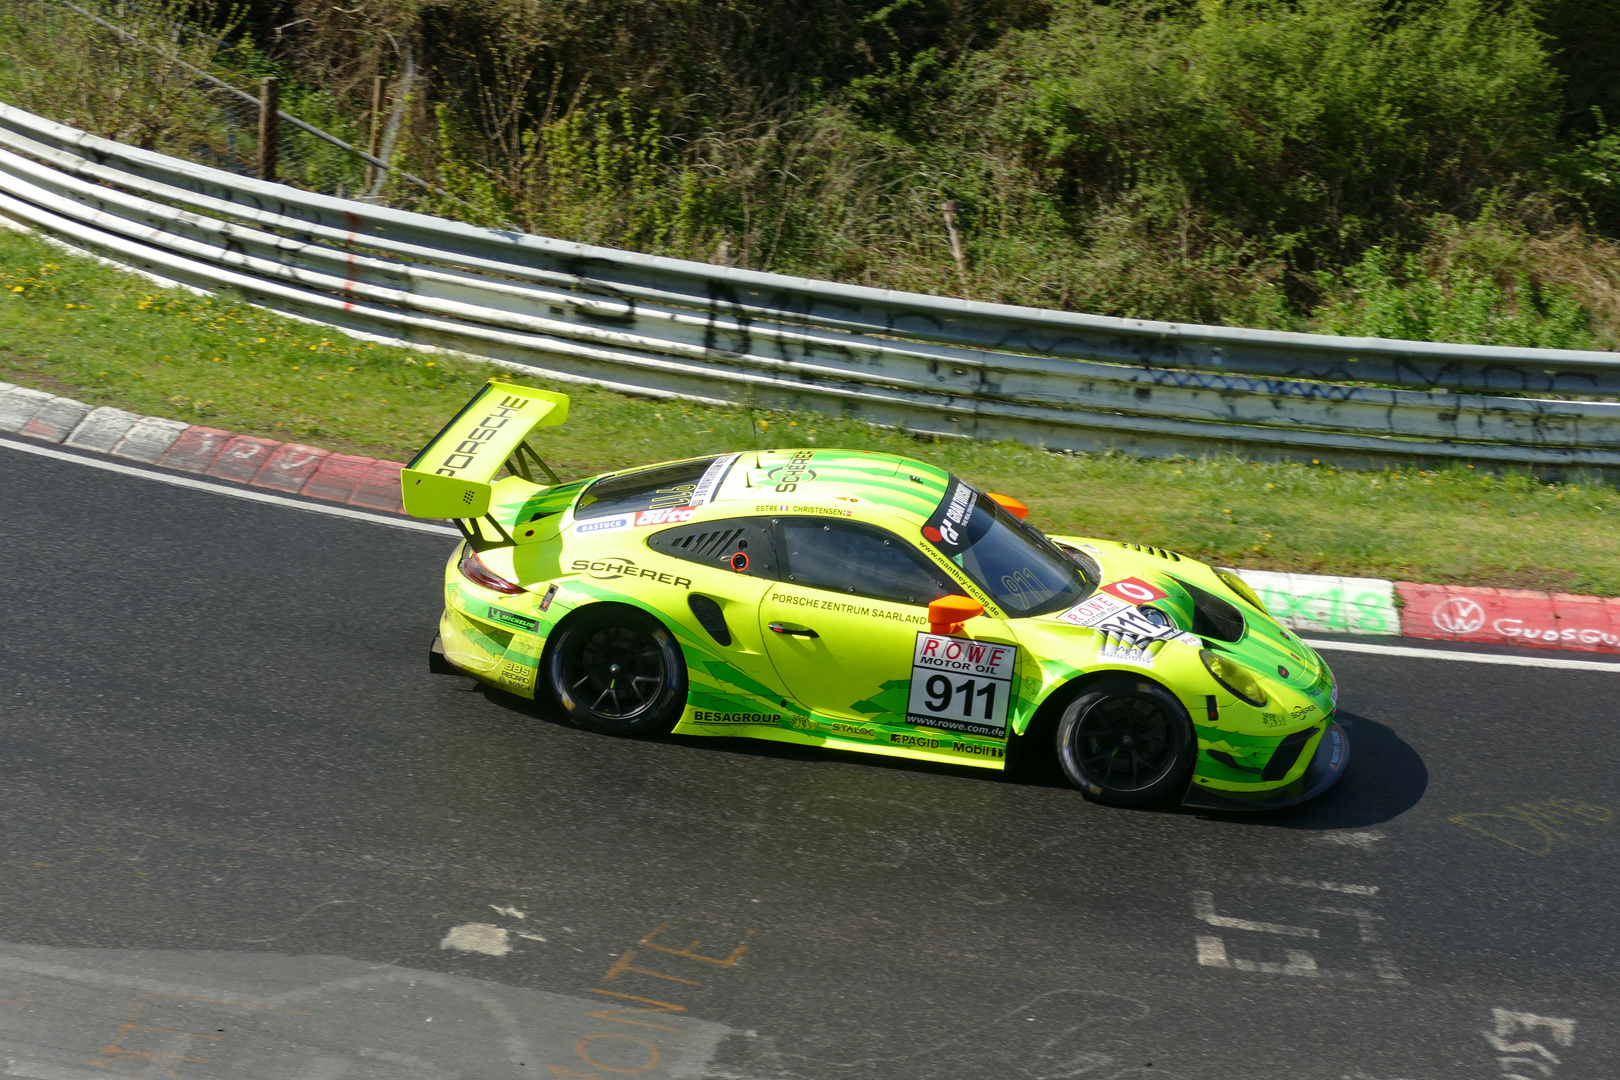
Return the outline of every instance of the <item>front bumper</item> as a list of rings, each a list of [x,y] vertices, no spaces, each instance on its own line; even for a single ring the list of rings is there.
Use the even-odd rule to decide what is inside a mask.
[[[1319,795],[1342,776],[1349,759],[1349,741],[1342,728],[1336,723],[1330,723],[1319,742],[1311,763],[1299,778],[1280,788],[1259,792],[1221,792],[1197,785],[1191,786],[1183,801],[1183,806],[1227,810],[1270,810],[1296,805]]]

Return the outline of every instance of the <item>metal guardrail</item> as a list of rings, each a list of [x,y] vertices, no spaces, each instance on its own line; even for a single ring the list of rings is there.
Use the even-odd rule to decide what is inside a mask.
[[[1540,393],[1620,396],[1620,355],[1348,338],[1130,320],[879,290],[642,255],[448,221],[254,180],[111,142],[0,104],[0,214],[118,263],[204,289],[233,288],[267,307],[354,331],[492,357],[548,378],[711,401],[816,409],[931,433],[1012,439],[1053,448],[1196,453],[1224,447],[1254,457],[1321,457],[1352,467],[1406,460],[1453,460],[1620,476],[1620,403],[1509,396]]]

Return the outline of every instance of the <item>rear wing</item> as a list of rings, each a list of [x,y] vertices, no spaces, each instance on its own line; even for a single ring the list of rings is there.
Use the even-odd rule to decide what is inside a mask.
[[[535,427],[560,425],[566,421],[570,401],[568,396],[490,379],[401,472],[402,501],[405,511],[413,517],[456,520],[463,533],[474,539],[473,521],[484,517],[509,544],[512,537],[489,514],[493,481],[503,467],[533,483],[530,463],[538,467],[553,486],[561,482],[524,440]]]

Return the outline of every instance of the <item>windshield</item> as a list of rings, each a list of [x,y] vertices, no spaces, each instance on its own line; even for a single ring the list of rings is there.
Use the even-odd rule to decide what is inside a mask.
[[[923,529],[924,537],[960,567],[1012,617],[1038,615],[1065,608],[1084,600],[1096,586],[1075,562],[1035,528],[1014,517],[993,500],[953,477],[950,489]]]

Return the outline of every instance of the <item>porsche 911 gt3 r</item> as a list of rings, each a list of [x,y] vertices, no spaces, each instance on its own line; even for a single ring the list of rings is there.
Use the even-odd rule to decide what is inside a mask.
[[[430,658],[436,670],[468,674],[525,698],[553,698],[575,725],[603,733],[743,736],[994,769],[1004,769],[1010,748],[1054,754],[1068,778],[1090,798],[1114,805],[1140,805],[1176,795],[1191,805],[1256,809],[1290,805],[1318,794],[1343,774],[1349,743],[1333,718],[1338,687],[1321,657],[1273,619],[1239,576],[1159,548],[1038,532],[1017,500],[981,490],[925,462],[882,453],[816,449],[762,450],[674,461],[562,483],[524,440],[534,428],[564,423],[568,397],[492,380],[402,472],[403,504],[412,516],[455,519],[464,536],[445,567],[445,607]]]

